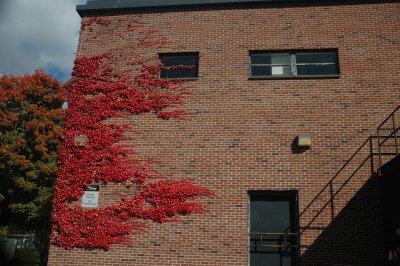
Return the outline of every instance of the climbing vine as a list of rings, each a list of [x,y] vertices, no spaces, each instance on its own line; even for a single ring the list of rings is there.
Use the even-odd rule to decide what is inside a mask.
[[[67,82],[69,106],[64,124],[63,144],[60,151],[59,172],[54,195],[52,219],[53,223],[53,243],[69,249],[77,247],[109,249],[111,244],[129,242],[129,234],[141,232],[147,221],[164,222],[178,221],[180,215],[204,212],[204,206],[192,198],[200,196],[208,197],[214,195],[210,190],[196,185],[189,179],[175,180],[167,180],[152,167],[151,163],[140,159],[132,149],[122,145],[120,141],[128,139],[123,132],[128,128],[127,124],[112,122],[116,118],[125,118],[129,116],[152,112],[160,119],[184,118],[189,114],[183,110],[175,110],[181,105],[188,94],[187,89],[182,81],[176,81],[159,79],[159,72],[163,66],[148,59],[140,53],[141,49],[166,45],[165,39],[158,38],[155,30],[144,31],[144,24],[138,21],[134,21],[126,25],[127,32],[136,34],[136,42],[131,57],[126,57],[126,47],[117,52],[88,57],[81,56],[76,59],[71,81]],[[131,192],[121,196],[120,200],[102,208],[83,208],[77,203],[82,196],[84,187],[95,183],[108,184],[115,183],[122,184]],[[82,21],[82,30],[94,31],[112,26],[111,20],[103,18],[89,18]],[[86,136],[88,143],[84,146],[76,146],[73,139],[78,136]],[[126,66],[132,67],[132,71],[126,71]],[[143,33],[139,35],[138,28]]]

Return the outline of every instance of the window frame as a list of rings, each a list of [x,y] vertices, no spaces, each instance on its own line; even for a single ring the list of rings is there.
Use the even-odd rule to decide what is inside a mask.
[[[340,78],[340,66],[338,49],[320,49],[318,50],[277,50],[263,51],[265,50],[257,51],[249,51],[249,79],[255,80],[260,79],[331,79]],[[297,75],[297,67],[306,65],[336,65],[338,73],[336,74],[302,75]],[[274,75],[252,76],[252,66],[289,66],[291,75]],[[323,54],[325,53],[332,53],[336,55],[335,62],[331,63],[322,62],[312,63],[296,63],[296,55],[319,54]],[[267,55],[288,55],[290,58],[290,65],[286,64],[252,64],[252,56],[265,56]]]
[[[159,79],[166,80],[197,80],[199,77],[199,52],[174,52],[172,53],[159,53],[159,59],[161,64],[163,64],[162,58],[171,58],[175,59],[193,57],[196,61],[195,67],[196,71],[196,76],[194,77],[162,77],[162,68],[160,69],[159,78]],[[168,70],[165,71],[168,73]]]

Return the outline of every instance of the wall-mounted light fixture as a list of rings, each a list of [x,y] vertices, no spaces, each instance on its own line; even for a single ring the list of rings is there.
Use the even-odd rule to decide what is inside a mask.
[[[311,146],[311,139],[310,135],[306,134],[299,134],[297,138],[297,147],[300,148],[305,149],[309,149]]]

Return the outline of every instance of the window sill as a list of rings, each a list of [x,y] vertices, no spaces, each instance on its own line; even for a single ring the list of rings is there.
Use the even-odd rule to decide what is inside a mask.
[[[340,75],[303,75],[301,76],[252,76],[254,77],[251,76],[247,79],[251,80],[280,80],[303,79],[336,79],[340,78]]]
[[[198,77],[195,77],[191,78],[159,78],[159,80],[164,80],[179,81],[197,81],[198,79]]]

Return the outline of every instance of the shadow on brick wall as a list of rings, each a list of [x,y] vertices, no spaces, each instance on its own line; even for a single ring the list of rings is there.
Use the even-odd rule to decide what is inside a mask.
[[[383,223],[379,194],[378,177],[374,176],[368,180],[334,219],[323,231],[319,236],[307,249],[301,257],[301,265],[329,265],[333,266],[352,265],[374,265],[372,266],[386,265],[387,260],[386,256]],[[311,227],[304,230],[316,230]],[[321,228],[316,229],[321,231]]]

